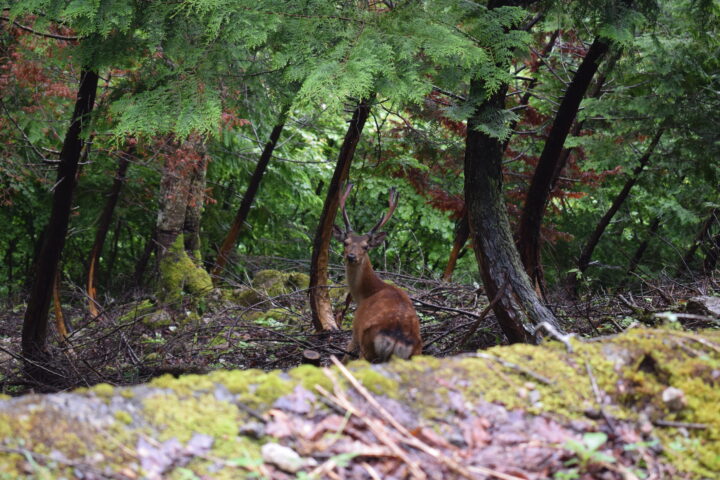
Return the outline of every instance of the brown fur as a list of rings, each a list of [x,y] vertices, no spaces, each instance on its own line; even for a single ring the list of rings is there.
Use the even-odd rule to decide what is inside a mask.
[[[406,359],[421,353],[422,349],[419,327],[419,321],[414,307],[408,295],[402,290],[381,280],[374,271],[367,253],[368,249],[381,243],[385,236],[382,232],[375,234],[364,235],[346,234],[338,231],[336,238],[341,237],[345,244],[346,274],[351,294],[357,305],[353,325],[353,335],[347,349],[352,352],[358,352],[362,358],[374,363],[387,362],[393,355]]]

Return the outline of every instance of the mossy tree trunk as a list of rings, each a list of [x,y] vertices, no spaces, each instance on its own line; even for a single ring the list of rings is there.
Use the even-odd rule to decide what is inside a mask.
[[[556,319],[550,310],[541,303],[534,290],[530,279],[523,269],[512,235],[503,193],[502,164],[503,146],[501,141],[480,131],[478,127],[489,111],[503,110],[505,103],[506,85],[488,97],[481,80],[472,80],[469,98],[487,98],[477,108],[468,121],[465,160],[465,197],[471,236],[488,299],[498,298],[493,308],[501,327],[509,342],[536,343],[535,326],[545,321],[559,329]]]
[[[26,372],[31,376],[45,378],[48,372],[42,366],[47,358],[46,343],[49,310],[52,297],[53,287],[67,234],[74,190],[76,185],[78,168],[84,143],[83,133],[90,122],[90,115],[93,110],[99,77],[97,73],[87,69],[83,69],[80,76],[80,84],[70,125],[65,137],[59,159],[56,184],[53,193],[51,215],[44,232],[42,244],[35,260],[35,270],[22,329],[22,353],[28,361]]]
[[[181,300],[184,293],[195,295],[203,295],[212,288],[211,276],[199,264],[199,259],[195,258],[199,249],[199,241],[195,238],[198,232],[207,161],[203,144],[200,138],[193,136],[166,155],[160,187],[160,205],[157,222],[156,235],[159,274],[158,297],[162,303],[174,304]],[[187,246],[194,249],[188,254]]]
[[[317,331],[333,330],[338,328],[333,315],[328,289],[329,246],[332,235],[332,230],[339,204],[340,191],[343,184],[347,182],[351,163],[365,123],[370,113],[370,99],[363,99],[358,104],[355,109],[338,156],[336,167],[330,184],[314,239],[310,271],[310,277],[309,294],[313,325]]]
[[[217,281],[227,263],[231,250],[236,246],[238,237],[243,226],[244,225],[257,194],[260,184],[284,127],[285,119],[288,111],[287,106],[282,112],[278,122],[274,127],[259,159],[237,212],[234,220],[218,251],[218,254],[212,272],[213,278]]]
[[[610,46],[608,40],[598,37],[592,44],[567,89],[559,107],[530,184],[520,220],[518,235],[518,246],[524,267],[538,289],[544,287],[544,277],[540,260],[540,230],[546,206],[558,167],[564,143],[575,118],[581,102],[602,59]]]

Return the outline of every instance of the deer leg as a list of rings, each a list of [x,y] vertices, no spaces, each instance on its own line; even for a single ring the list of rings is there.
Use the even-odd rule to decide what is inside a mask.
[[[359,345],[356,339],[354,333],[349,343],[347,344],[346,349],[347,353],[343,356],[342,363],[345,364],[347,363],[355,357],[357,358],[359,353]]]

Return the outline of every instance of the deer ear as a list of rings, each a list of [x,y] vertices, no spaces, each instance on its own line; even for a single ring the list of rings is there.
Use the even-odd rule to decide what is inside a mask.
[[[334,238],[342,243],[345,239],[346,235],[346,233],[340,229],[337,225],[333,225],[332,231],[333,235]]]
[[[384,232],[379,232],[371,234],[368,240],[368,246],[372,248],[376,247],[382,244],[385,239],[388,233]]]

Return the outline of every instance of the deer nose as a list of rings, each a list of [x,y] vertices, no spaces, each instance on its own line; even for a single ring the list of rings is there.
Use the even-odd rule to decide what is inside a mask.
[[[355,254],[351,253],[348,253],[346,258],[347,258],[348,261],[352,263],[356,262],[357,258]]]

